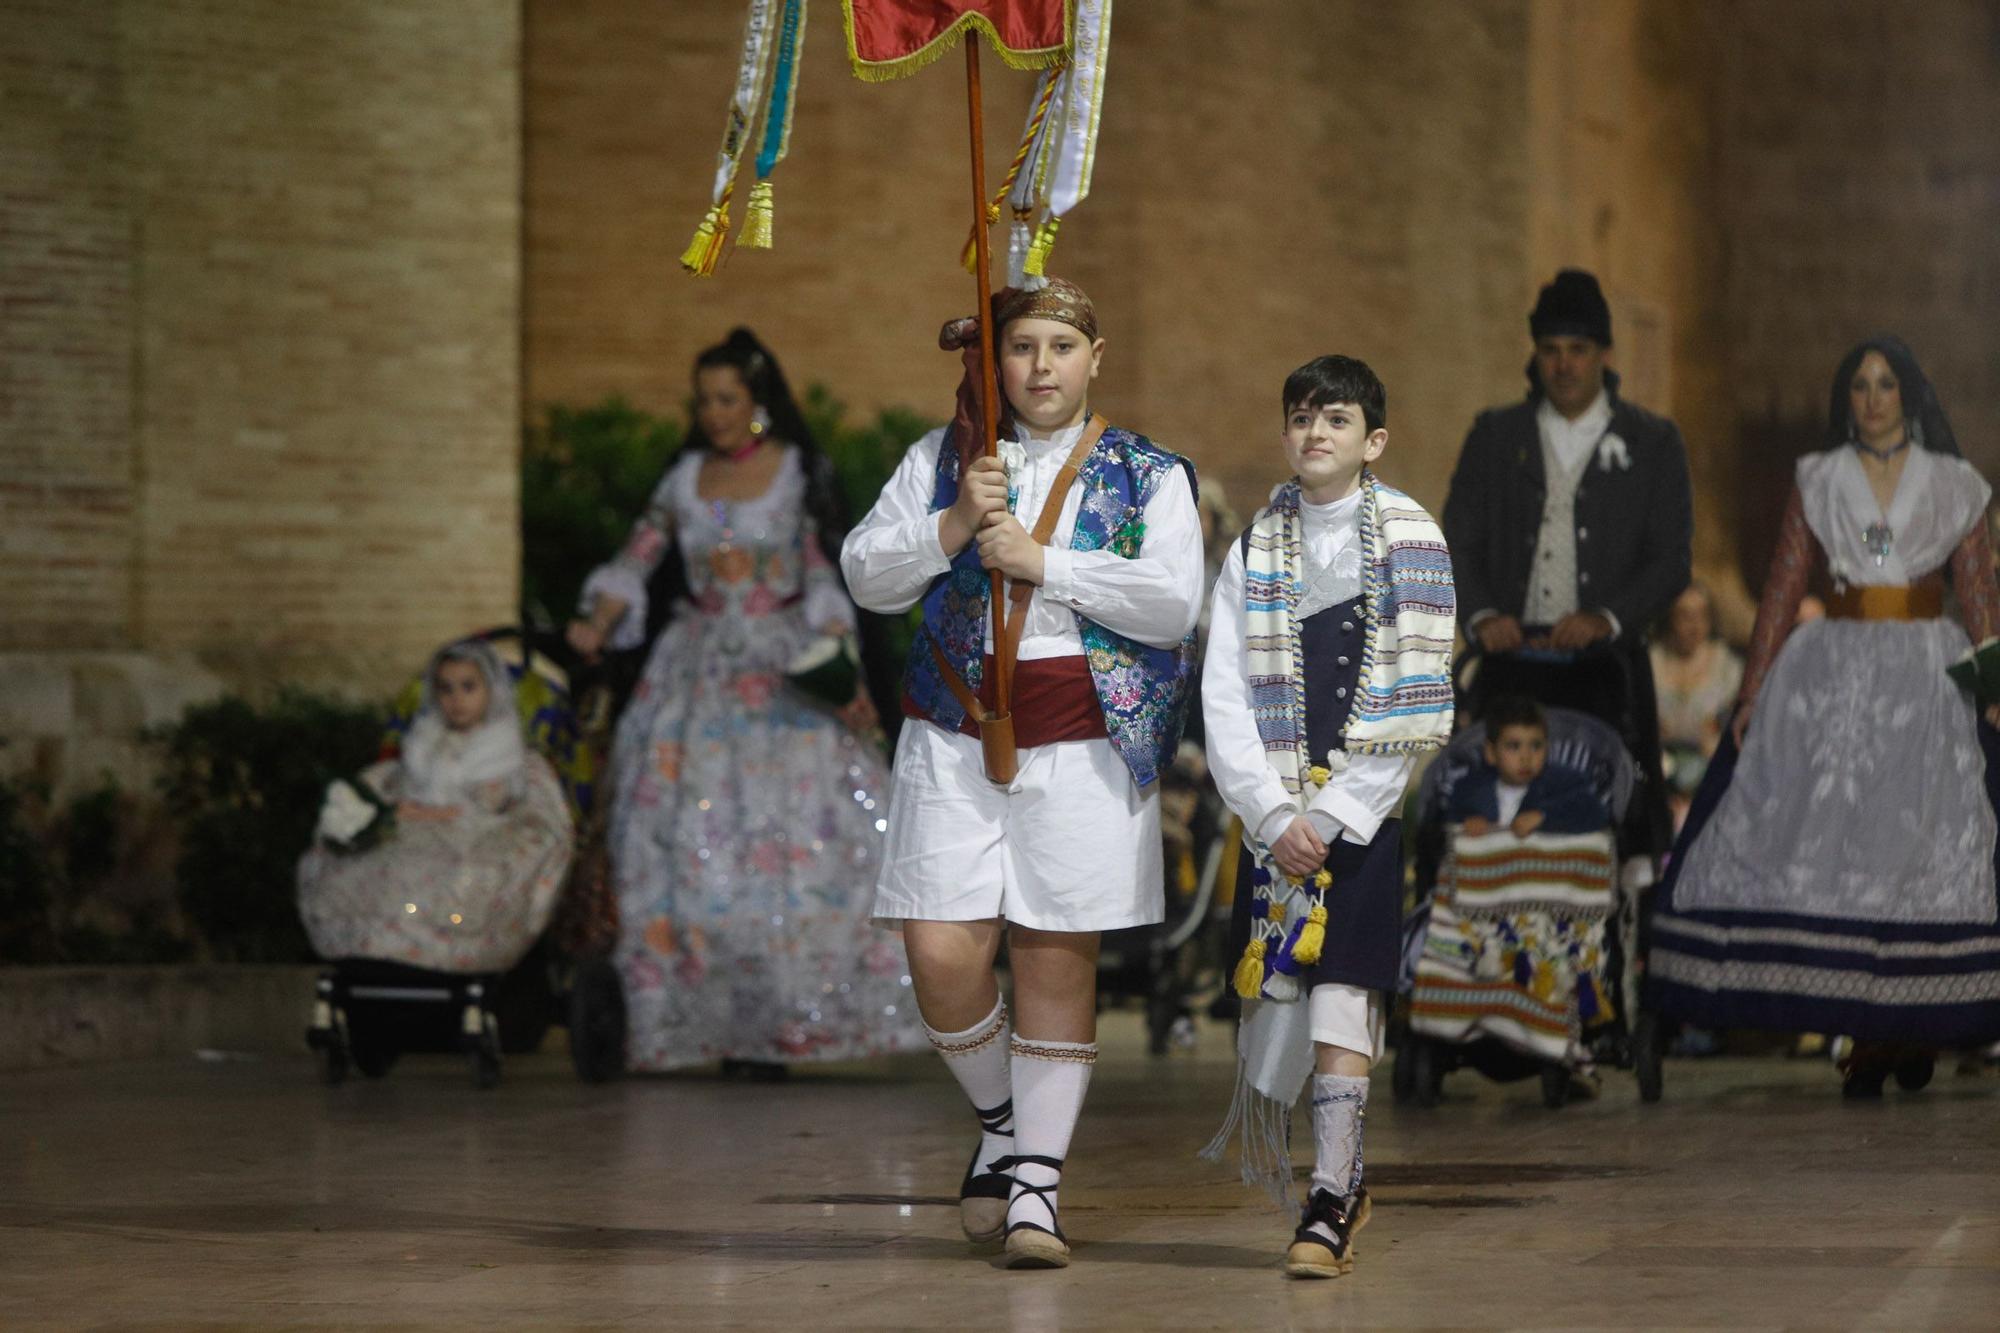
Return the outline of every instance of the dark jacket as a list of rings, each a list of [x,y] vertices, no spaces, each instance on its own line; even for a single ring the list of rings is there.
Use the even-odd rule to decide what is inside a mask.
[[[1625,443],[1631,466],[1604,468],[1594,454],[1579,482],[1575,500],[1579,609],[1608,609],[1619,622],[1621,643],[1636,644],[1691,580],[1692,496],[1685,449],[1675,424],[1618,398],[1612,387],[1612,432]],[[1443,511],[1442,526],[1452,557],[1462,626],[1483,610],[1519,617],[1524,611],[1545,499],[1545,471],[1536,415],[1541,399],[1537,392],[1521,403],[1480,413],[1466,438]]]
[[[1594,832],[1610,827],[1610,812],[1583,771],[1550,762],[1529,784],[1518,813],[1540,812],[1545,818],[1538,831],[1553,834],[1574,834]],[[1461,823],[1475,815],[1490,821],[1498,820],[1498,771],[1492,765],[1483,765],[1462,777],[1454,786],[1446,816],[1448,822]]]

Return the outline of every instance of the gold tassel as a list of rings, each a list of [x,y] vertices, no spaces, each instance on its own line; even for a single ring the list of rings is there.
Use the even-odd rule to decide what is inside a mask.
[[[681,266],[694,276],[711,276],[715,271],[729,227],[729,215],[726,201],[713,205],[704,216],[688,246],[680,258]]]
[[[1052,217],[1039,228],[1030,247],[1024,270],[1029,276],[1040,277],[1045,276],[1046,263],[1054,245],[1061,218]]]
[[[1317,963],[1323,951],[1327,913],[1324,904],[1316,902],[1308,913],[1307,918],[1292,952],[1293,959],[1300,964],[1309,965]]]
[[[773,187],[769,180],[759,180],[754,186],[747,201],[744,225],[738,239],[738,245],[749,248],[771,249],[773,236]]]
[[[970,231],[961,258],[962,267],[969,273],[977,273],[977,242],[979,227]],[[992,202],[987,205],[984,216],[984,227],[989,228],[1001,218],[1000,200],[1005,198],[1005,186],[1002,194]]]
[[[1263,985],[1264,971],[1265,942],[1260,938],[1250,942],[1236,968],[1234,975],[1235,990],[1240,997],[1247,999],[1257,998]]]

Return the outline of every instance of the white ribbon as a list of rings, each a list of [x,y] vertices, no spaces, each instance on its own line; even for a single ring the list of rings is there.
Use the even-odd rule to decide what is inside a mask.
[[[1077,0],[1070,61],[1043,74],[1030,104],[1029,123],[1052,79],[1056,83],[1045,117],[1036,129],[1026,160],[1008,199],[1016,218],[1032,218],[1037,229],[1061,219],[1089,193],[1101,120],[1101,107],[1108,60],[1112,0]],[[1009,286],[1038,287],[1044,279],[1025,273],[1028,230],[1016,226],[1009,248]]]
[[[1057,94],[1057,104],[1051,106],[1049,122],[1061,124],[1054,176],[1045,199],[1048,216],[1060,219],[1088,194],[1095,157],[1108,56],[1112,0],[1077,0],[1072,59],[1062,73],[1064,85]]]
[[[776,28],[773,18],[774,0],[750,0],[735,92],[731,102],[712,195],[712,204],[720,203],[734,177],[762,99]]]

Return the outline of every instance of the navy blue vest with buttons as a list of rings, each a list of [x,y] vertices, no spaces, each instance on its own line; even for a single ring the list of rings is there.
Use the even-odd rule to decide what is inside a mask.
[[[1325,765],[1328,750],[1341,747],[1340,734],[1348,717],[1359,682],[1365,630],[1359,597],[1317,612],[1299,622],[1299,639],[1306,666],[1305,713],[1308,759],[1310,765]]]
[[[1388,992],[1395,988],[1400,961],[1402,866],[1400,820],[1385,819],[1374,839],[1367,846],[1336,838],[1325,863],[1335,880],[1327,895],[1328,921],[1320,962],[1300,970],[1303,985],[1341,984]],[[1359,597],[1319,611],[1297,625],[1305,666],[1305,717],[1309,764],[1325,765],[1328,751],[1340,747],[1340,733],[1350,713],[1359,682],[1365,629]],[[1240,860],[1229,957],[1239,957],[1248,940],[1252,861],[1247,847]]]

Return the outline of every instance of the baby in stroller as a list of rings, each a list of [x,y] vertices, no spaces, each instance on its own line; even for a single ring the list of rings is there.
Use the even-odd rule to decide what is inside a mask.
[[[1548,834],[1584,834],[1608,828],[1610,813],[1584,771],[1549,761],[1548,720],[1538,703],[1518,695],[1497,699],[1486,711],[1482,767],[1462,778],[1454,787],[1445,817],[1467,837],[1482,838],[1503,824],[1518,838],[1526,838],[1538,830]]]
[[[1605,925],[1614,905],[1617,864],[1613,810],[1590,773],[1549,759],[1550,720],[1539,705],[1522,697],[1501,697],[1486,709],[1478,763],[1458,776],[1442,800],[1448,850],[1432,902],[1411,1000],[1410,1027],[1424,1055],[1431,1095],[1444,1058],[1426,1042],[1461,1048],[1456,1053],[1496,1078],[1543,1073],[1545,1098],[1558,1106],[1590,1063],[1585,1034],[1614,1016],[1605,966]]]
[[[354,783],[334,782],[313,843],[299,863],[297,902],[314,950],[328,960],[374,960],[451,974],[497,974],[515,965],[535,943],[555,908],[572,853],[574,829],[562,786],[549,760],[526,745],[511,676],[491,644],[476,638],[451,643],[437,653],[424,674],[421,706],[401,743],[399,756],[369,767]]]
[[[407,723],[392,722],[393,755],[353,779],[331,783],[315,838],[298,865],[298,907],[310,941],[333,966],[320,978],[308,1043],[319,1053],[323,1080],[338,1084],[351,1063],[372,1078],[386,1073],[404,1049],[463,1050],[471,1057],[475,1083],[490,1088],[500,1076],[499,977],[522,960],[548,925],[562,890],[574,846],[571,794],[585,791],[577,753],[565,754],[569,793],[547,756],[529,744],[521,715],[525,706],[536,719],[536,739],[547,743],[545,686],[524,648],[523,678],[539,688],[522,694],[492,640],[477,636],[449,644],[436,654],[412,690],[416,703]],[[515,1039],[538,1040],[546,1025],[541,1002],[516,1015],[529,1020]]]

